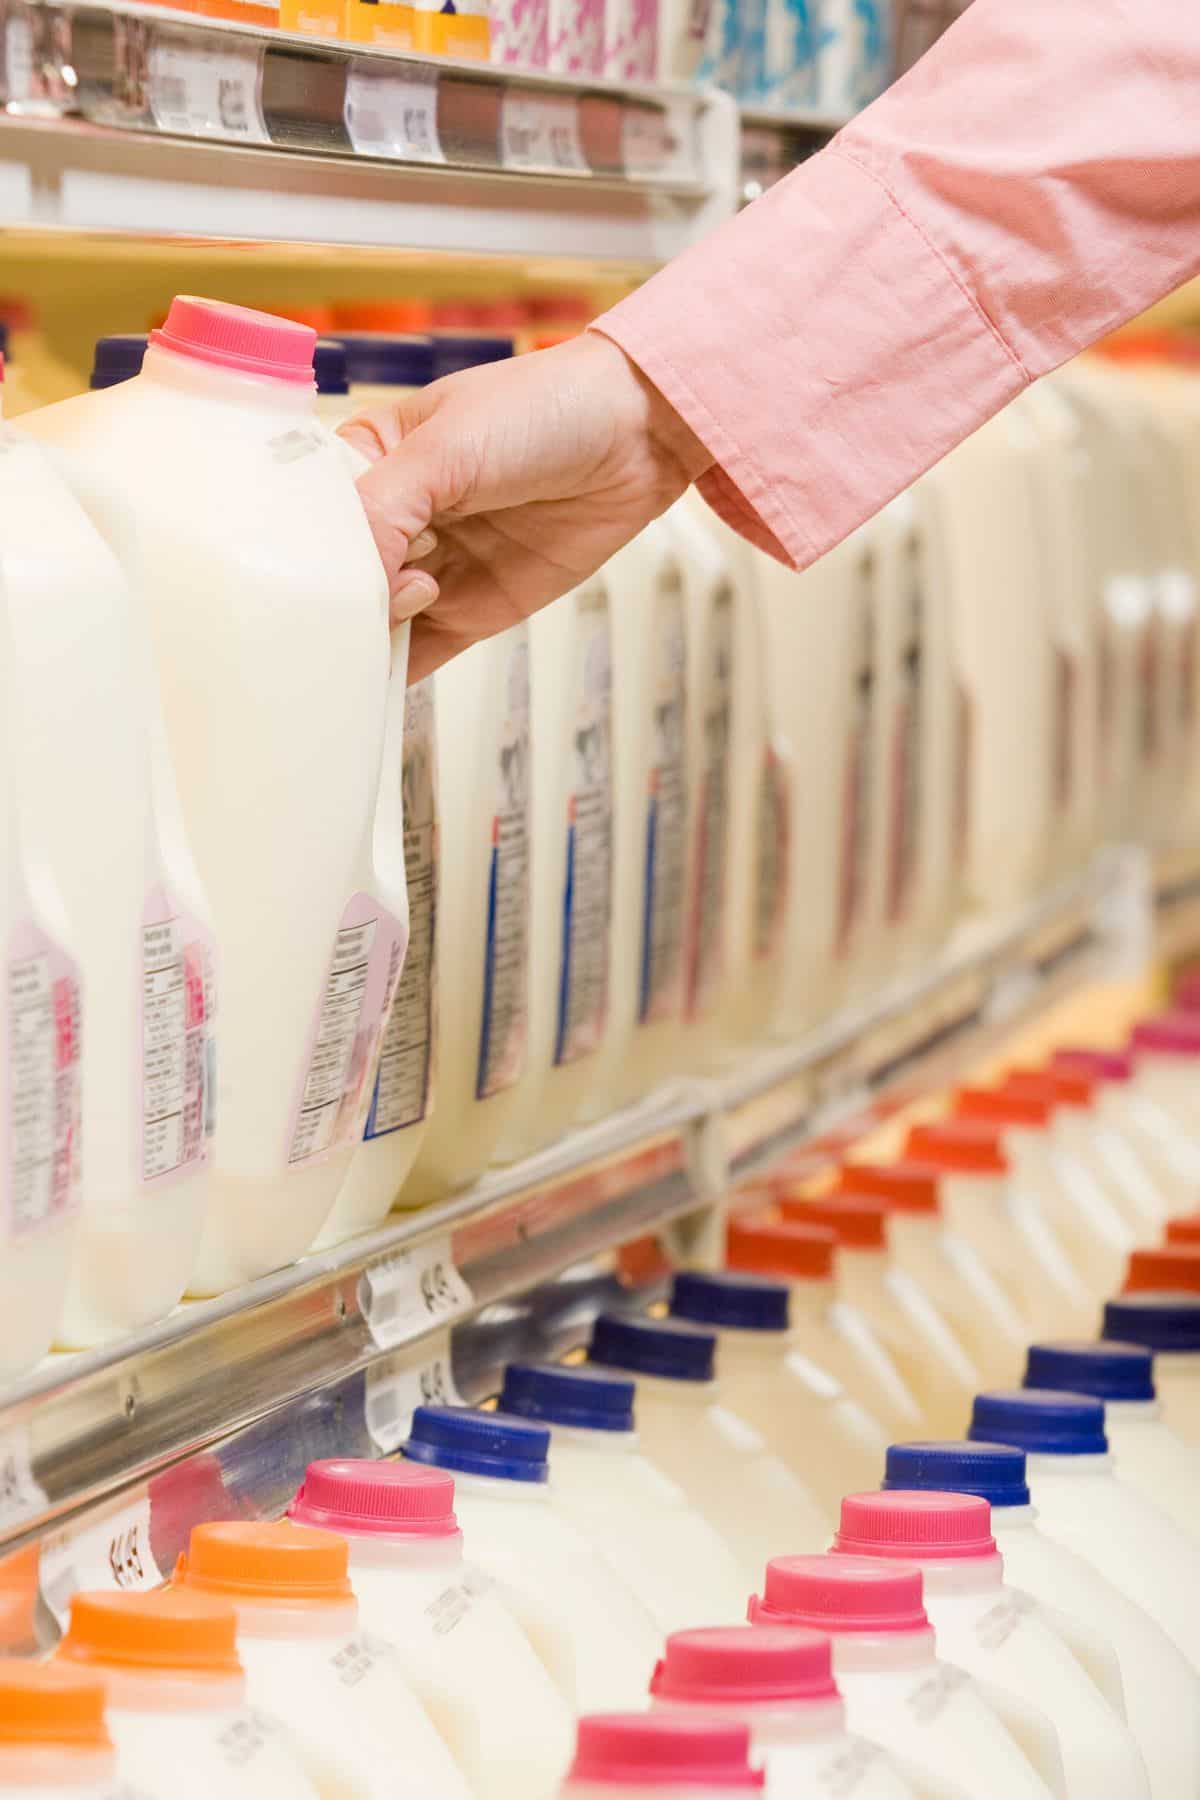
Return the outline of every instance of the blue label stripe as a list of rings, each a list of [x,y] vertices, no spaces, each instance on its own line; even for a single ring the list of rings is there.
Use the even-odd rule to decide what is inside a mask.
[[[567,1029],[567,1015],[570,996],[575,869],[576,826],[573,821],[568,830],[566,879],[564,888],[562,938],[556,1041],[554,1062],[557,1066],[563,1059]]]
[[[653,911],[656,868],[656,847],[658,802],[656,794],[651,800],[647,816],[642,928],[640,983],[638,1015],[639,1022],[645,1022],[650,1003],[651,994]]]

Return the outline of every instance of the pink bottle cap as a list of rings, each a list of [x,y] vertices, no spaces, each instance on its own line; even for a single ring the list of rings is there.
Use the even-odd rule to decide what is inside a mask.
[[[575,1757],[567,1783],[589,1783],[623,1787],[759,1790],[764,1786],[764,1774],[749,1764],[749,1730],[745,1724],[670,1712],[584,1717],[578,1721]]]
[[[288,1517],[298,1523],[344,1534],[415,1538],[449,1537],[459,1530],[454,1510],[455,1485],[453,1476],[439,1468],[412,1462],[378,1462],[365,1459],[328,1459],[309,1464],[304,1481],[288,1508]]]
[[[1139,1022],[1133,1029],[1130,1040],[1132,1049],[1191,1057],[1200,1057],[1200,1015],[1194,1012],[1167,1012]]]
[[[1099,1081],[1126,1082],[1133,1078],[1133,1059],[1128,1051],[1112,1050],[1101,1050],[1070,1046],[1057,1049],[1051,1058],[1053,1066],[1068,1069],[1077,1069]]]
[[[927,1630],[928,1620],[923,1604],[923,1580],[920,1569],[862,1557],[831,1553],[824,1555],[775,1558],[767,1564],[763,1597],[752,1597],[747,1614],[752,1624],[794,1625],[834,1633],[864,1633],[887,1634]]]
[[[1200,1011],[1200,968],[1192,967],[1184,972],[1175,982],[1172,993],[1172,1005],[1176,1008],[1189,1012]]]
[[[842,1502],[839,1528],[833,1545],[834,1553],[862,1557],[928,1560],[962,1560],[993,1557],[998,1553],[990,1528],[990,1505],[986,1499],[964,1494],[908,1490],[891,1490],[847,1495]]]
[[[658,1698],[698,1704],[781,1703],[828,1701],[839,1697],[832,1673],[831,1639],[822,1632],[783,1626],[737,1626],[678,1631],[667,1638],[664,1657],[657,1661],[649,1691]]]
[[[164,325],[150,334],[151,345],[245,374],[312,386],[313,380],[313,356],[317,335],[312,328],[278,316],[204,298],[178,296],[173,299]]]

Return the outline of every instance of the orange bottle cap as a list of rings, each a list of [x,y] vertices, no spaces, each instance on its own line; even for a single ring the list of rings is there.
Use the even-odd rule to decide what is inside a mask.
[[[1152,1291],[1200,1293],[1200,1245],[1175,1243],[1159,1248],[1136,1248],[1130,1252],[1123,1291],[1127,1293]]]
[[[1032,1094],[1017,1092],[1007,1087],[989,1089],[967,1086],[957,1090],[955,1097],[955,1110],[959,1117],[997,1122],[1005,1125],[1039,1129],[1047,1127],[1059,1102],[1047,1092]]]
[[[858,1195],[827,1194],[805,1198],[780,1198],[779,1207],[784,1221],[797,1224],[823,1226],[833,1231],[838,1246],[855,1249],[884,1249],[887,1241],[886,1226],[887,1208],[885,1202],[877,1198]]]
[[[828,1279],[833,1275],[836,1240],[834,1232],[826,1227],[763,1220],[758,1218],[744,1219],[732,1218],[727,1226],[726,1261],[730,1270],[803,1280]]]
[[[332,309],[334,331],[340,330],[379,333],[391,335],[423,334],[429,331],[434,309],[428,300],[410,299],[382,299],[338,302]]]
[[[1046,1100],[1050,1103],[1082,1108],[1092,1105],[1099,1081],[1080,1070],[1056,1069],[1036,1069],[1018,1067],[1007,1072],[1002,1085],[1006,1091]]]
[[[889,1209],[899,1212],[934,1214],[940,1212],[940,1169],[933,1164],[908,1161],[897,1161],[890,1163],[844,1163],[838,1173],[836,1192],[842,1195],[875,1198]]]
[[[1009,1165],[1003,1146],[1004,1125],[982,1119],[955,1118],[915,1125],[909,1131],[905,1146],[907,1156],[932,1164],[946,1172],[995,1175],[1008,1173]]]
[[[1200,1246],[1200,1212],[1168,1221],[1166,1229],[1166,1241],[1168,1245]]]
[[[57,1662],[35,1663],[16,1658],[0,1658],[0,1744],[43,1744],[105,1750],[112,1747],[105,1721],[105,1684],[98,1674]]]
[[[232,1606],[213,1597],[172,1588],[140,1593],[96,1591],[79,1593],[72,1599],[69,1625],[55,1655],[69,1661],[141,1671],[149,1670],[211,1676],[228,1676],[242,1673],[236,1649],[236,1617]]]
[[[348,1542],[341,1536],[284,1520],[275,1522],[208,1522],[192,1528],[188,1553],[180,1558],[173,1578],[177,1584],[238,1600],[315,1605],[345,1605],[354,1598],[348,1575]]]

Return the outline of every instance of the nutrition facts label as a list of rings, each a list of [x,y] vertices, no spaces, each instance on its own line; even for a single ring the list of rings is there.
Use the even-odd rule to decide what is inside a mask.
[[[612,844],[611,745],[611,654],[607,592],[598,584],[577,596],[574,738],[572,753],[573,783],[567,813],[567,869],[564,896],[555,1064],[567,1064],[594,1051],[600,1043],[607,1014]]]
[[[678,1015],[682,995],[687,803],[686,754],[686,630],[682,579],[673,565],[661,575],[656,596],[653,745],[648,787],[638,1020],[648,1022]]]
[[[770,957],[776,947],[785,914],[788,879],[788,779],[786,767],[776,749],[768,741],[764,749],[756,799],[755,852],[752,928],[752,955],[756,961]]]
[[[701,717],[703,736],[702,786],[699,800],[693,880],[687,994],[687,1016],[701,1017],[712,1004],[723,967],[727,851],[730,797],[730,765],[733,665],[733,592],[726,584],[714,595],[709,622],[709,639]]]
[[[405,868],[409,907],[409,940],[384,1034],[374,1091],[364,1133],[369,1140],[409,1126],[424,1119],[429,1106],[434,1019],[437,858],[436,783],[433,686],[428,680],[411,687],[406,696],[402,770]]]
[[[337,932],[310,1047],[301,1095],[289,1142],[287,1162],[292,1167],[354,1139],[361,1129],[360,1097],[376,1044],[395,971],[399,933],[395,922],[375,898],[360,892],[347,905]]]
[[[142,1180],[149,1181],[203,1164],[214,1125],[211,1067],[216,1050],[212,1030],[215,1009],[211,948],[202,930],[174,908],[161,888],[149,896],[143,920],[141,1018],[142,1022],[141,1157]]]
[[[32,925],[13,933],[7,971],[9,1085],[7,1227],[9,1239],[22,1238],[70,1212],[78,1202],[80,1003],[78,975],[74,964]]]
[[[513,1085],[522,1071],[527,1031],[528,1004],[530,752],[530,672],[528,630],[524,625],[509,634],[514,639],[506,672],[507,708],[499,743],[490,861],[483,994],[476,1094],[482,1100]]]

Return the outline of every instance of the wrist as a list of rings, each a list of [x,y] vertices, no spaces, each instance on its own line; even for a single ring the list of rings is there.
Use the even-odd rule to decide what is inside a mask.
[[[677,467],[684,486],[691,485],[713,465],[715,459],[684,418],[620,345],[597,328],[589,328],[582,341],[604,348],[611,367],[611,378],[620,380],[628,386],[630,401],[644,433],[658,449],[662,457]]]

